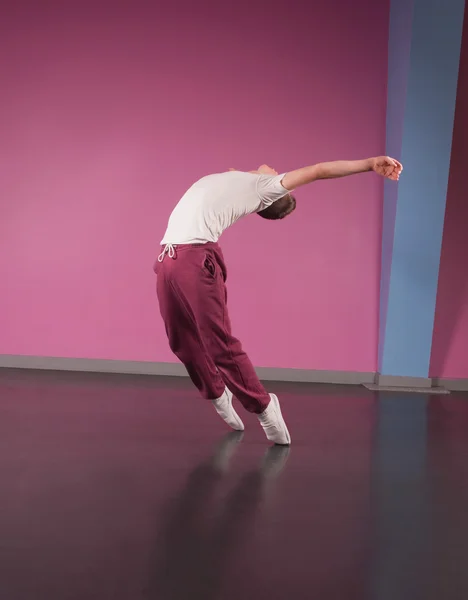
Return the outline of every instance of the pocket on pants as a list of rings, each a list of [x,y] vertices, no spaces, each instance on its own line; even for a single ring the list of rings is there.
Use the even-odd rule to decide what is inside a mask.
[[[210,278],[214,280],[216,277],[217,269],[215,261],[208,255],[206,253],[204,258],[203,265],[203,269],[207,274]]]

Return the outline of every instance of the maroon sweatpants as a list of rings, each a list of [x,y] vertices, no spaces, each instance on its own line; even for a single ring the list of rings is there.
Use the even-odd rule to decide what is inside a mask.
[[[226,269],[221,249],[217,243],[177,246],[173,258],[166,253],[162,262],[156,262],[155,269],[157,276],[157,292],[161,313],[171,349],[185,366],[192,381],[205,399],[216,399],[221,397],[226,385],[249,412],[262,413],[269,404],[270,397],[260,382],[249,358],[243,350],[240,341],[231,334],[231,325],[227,310]]]

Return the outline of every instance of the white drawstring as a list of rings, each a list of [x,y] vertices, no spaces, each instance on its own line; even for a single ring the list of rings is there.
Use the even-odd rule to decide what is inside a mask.
[[[159,256],[158,258],[158,262],[163,262],[164,258],[167,253],[170,258],[175,258],[175,246],[172,244],[166,244],[163,250]]]

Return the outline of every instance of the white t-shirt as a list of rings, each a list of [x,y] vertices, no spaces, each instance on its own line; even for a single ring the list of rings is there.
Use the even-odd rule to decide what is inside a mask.
[[[190,244],[212,242],[217,242],[222,233],[239,219],[246,215],[261,211],[277,200],[289,193],[281,184],[284,175],[270,176],[234,171],[206,176],[194,184],[185,194],[176,206],[170,217],[167,229],[161,244]]]

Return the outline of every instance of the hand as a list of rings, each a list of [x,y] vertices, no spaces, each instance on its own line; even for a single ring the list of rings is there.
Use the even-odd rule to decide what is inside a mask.
[[[386,156],[382,156],[371,159],[371,166],[373,171],[382,176],[386,178],[394,181],[398,181],[403,168],[402,164],[398,161],[390,157]]]

